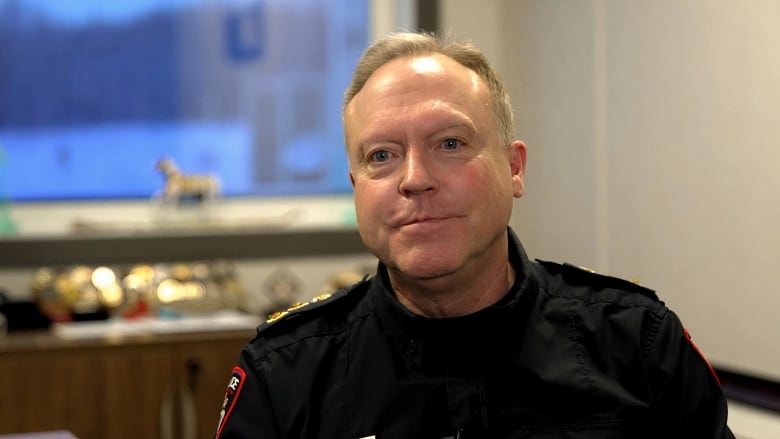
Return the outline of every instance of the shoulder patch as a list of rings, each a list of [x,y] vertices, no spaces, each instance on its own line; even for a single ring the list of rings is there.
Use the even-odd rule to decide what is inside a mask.
[[[237,366],[232,371],[231,377],[228,383],[221,410],[215,438],[218,439],[221,435],[223,428],[231,413],[243,386],[246,376],[245,370]]]
[[[694,342],[687,328],[683,328],[684,330],[684,336],[686,340],[691,346],[696,353],[703,361],[714,379],[718,386],[718,387],[722,387],[721,382],[714,368],[700,349]]]
[[[553,262],[536,259],[539,264],[552,271],[561,273],[565,276],[572,278],[578,278],[584,281],[597,283],[605,286],[623,289],[624,290],[639,292],[652,298],[658,300],[655,290],[640,285],[639,281],[635,279],[629,280],[597,273],[595,270],[585,267],[567,263],[562,264]]]
[[[329,304],[334,303],[347,296],[354,291],[359,290],[361,286],[367,284],[368,275],[364,279],[349,287],[341,289],[333,293],[319,295],[308,302],[298,302],[292,305],[288,309],[278,311],[268,315],[266,322],[260,325],[257,332],[261,332],[280,322],[292,319],[304,313],[327,306]]]

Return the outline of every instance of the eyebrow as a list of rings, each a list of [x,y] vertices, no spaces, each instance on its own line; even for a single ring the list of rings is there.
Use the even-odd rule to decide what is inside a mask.
[[[476,132],[476,128],[473,123],[462,122],[458,123],[452,124],[446,127],[439,131],[446,131],[444,130],[463,128],[468,131],[474,133],[472,132]]]
[[[448,115],[437,118],[422,126],[420,130],[427,140],[433,138],[449,130],[456,130],[461,129],[465,130],[468,134],[473,135],[477,133],[477,129],[476,125],[471,118],[459,111],[457,111]],[[376,143],[380,143],[397,144],[398,142],[390,140],[390,136],[382,137],[373,132],[362,141],[358,142],[356,151],[362,157],[368,145]],[[442,125],[445,127],[437,128]]]
[[[443,128],[433,131],[428,137],[430,138],[435,137],[446,131],[463,129],[473,136],[477,131],[475,125],[472,123],[463,121],[451,124]]]

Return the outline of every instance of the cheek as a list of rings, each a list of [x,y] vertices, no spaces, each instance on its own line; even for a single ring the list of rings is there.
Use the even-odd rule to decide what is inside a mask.
[[[359,223],[365,226],[369,225],[371,219],[380,216],[382,208],[385,203],[383,197],[384,190],[379,185],[372,181],[360,180],[356,180],[354,186],[353,193],[356,212]]]
[[[473,188],[467,192],[475,193],[480,196],[491,195],[500,195],[506,192],[511,192],[512,183],[510,170],[508,165],[504,164],[497,160],[486,157],[481,157],[473,166],[463,169],[460,175],[464,186]],[[479,188],[479,190],[474,190],[474,188]]]
[[[513,198],[513,182],[509,167],[494,160],[484,160],[480,166],[463,171],[460,177],[461,181],[460,185],[459,196],[469,200],[476,205],[484,206],[482,213],[486,215],[497,214],[507,206],[511,206]]]

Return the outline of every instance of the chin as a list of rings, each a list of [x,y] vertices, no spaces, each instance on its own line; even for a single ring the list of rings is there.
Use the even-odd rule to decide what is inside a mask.
[[[463,264],[458,261],[452,254],[438,254],[434,255],[416,254],[413,252],[409,252],[394,261],[396,269],[404,273],[404,275],[409,277],[423,280],[440,278],[456,272]]]

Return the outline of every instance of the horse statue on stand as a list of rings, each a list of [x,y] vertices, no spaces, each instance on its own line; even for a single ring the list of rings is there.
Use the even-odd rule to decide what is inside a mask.
[[[185,174],[180,171],[172,159],[162,158],[156,162],[156,169],[164,176],[164,187],[154,198],[157,202],[158,207],[171,209],[185,205],[201,207],[204,215],[208,214],[207,210],[221,195],[221,189],[219,181],[215,176],[203,174]]]

